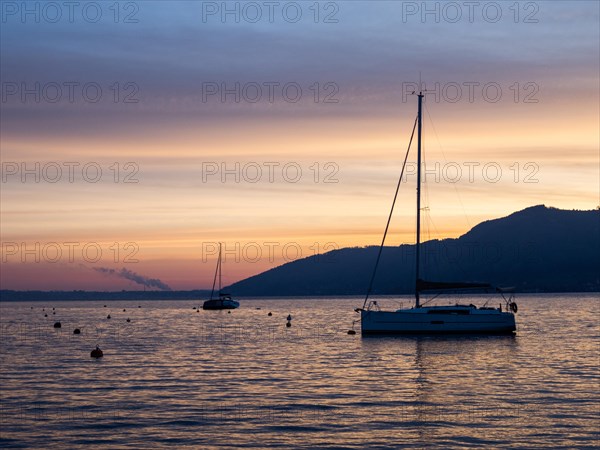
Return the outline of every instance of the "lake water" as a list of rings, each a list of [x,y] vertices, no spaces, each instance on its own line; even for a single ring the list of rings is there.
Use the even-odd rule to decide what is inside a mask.
[[[518,331],[515,337],[361,338],[359,325],[355,336],[346,333],[358,315],[352,309],[362,305],[362,299],[321,299],[243,300],[241,308],[232,312],[192,310],[202,302],[113,301],[109,302],[1,303],[0,380],[1,391],[0,447],[123,448],[175,447],[180,448],[400,448],[503,447],[598,448],[600,435],[600,304],[597,295],[519,295]],[[383,299],[380,303],[392,309],[409,298]],[[99,343],[105,356],[97,360],[90,358],[90,352]],[[292,328],[285,327],[287,314],[292,314]],[[60,320],[63,328],[54,330],[53,323]],[[82,330],[80,335],[71,334],[76,326]]]

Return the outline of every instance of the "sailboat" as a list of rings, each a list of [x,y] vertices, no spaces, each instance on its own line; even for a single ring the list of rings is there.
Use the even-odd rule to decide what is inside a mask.
[[[214,310],[235,309],[240,306],[239,302],[233,299],[230,294],[224,293],[222,291],[222,246],[219,242],[219,254],[211,294],[210,299],[203,303],[203,310]],[[217,279],[218,277],[218,298],[214,297]]]
[[[506,289],[496,288],[487,283],[445,282],[424,280],[420,278],[421,202],[421,156],[423,92],[418,92],[418,111],[402,171],[373,273],[370,285],[362,307],[355,310],[361,314],[360,322],[362,335],[389,334],[513,334],[516,330],[515,314],[518,309],[513,293]],[[416,250],[415,303],[413,307],[389,311],[382,310],[376,301],[369,301],[369,297],[395,204],[416,126],[418,130],[417,171],[417,199]],[[438,294],[446,292],[475,292],[478,291],[495,291],[501,295],[505,302],[504,311],[501,304],[497,307],[458,304],[442,306],[426,306],[421,303],[421,294]]]

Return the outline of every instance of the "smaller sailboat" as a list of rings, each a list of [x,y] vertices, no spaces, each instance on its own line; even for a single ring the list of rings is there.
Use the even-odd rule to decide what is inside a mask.
[[[235,309],[240,306],[239,302],[233,299],[230,294],[222,292],[222,258],[221,243],[219,243],[219,253],[215,275],[210,299],[203,303],[203,310],[214,310]],[[218,297],[215,299],[215,287],[217,280],[218,277]]]

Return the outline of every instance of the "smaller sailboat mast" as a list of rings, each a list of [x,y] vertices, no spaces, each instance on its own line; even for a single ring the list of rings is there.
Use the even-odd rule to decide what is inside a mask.
[[[221,290],[221,243],[219,243],[219,254],[217,262],[217,265],[213,282],[210,299],[212,300],[214,297],[215,287],[217,278],[218,276],[219,282],[218,291],[220,296]]]
[[[221,249],[222,245],[223,244],[219,243],[219,256],[218,260],[219,280],[219,295],[221,294],[222,288],[222,268],[221,253],[222,255]]]

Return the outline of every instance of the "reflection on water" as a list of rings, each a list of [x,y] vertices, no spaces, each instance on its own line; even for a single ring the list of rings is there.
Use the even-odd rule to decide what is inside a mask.
[[[141,302],[142,309],[126,302],[111,302],[105,309],[102,302],[61,302],[53,305],[1,303],[0,381],[1,385],[0,446],[79,448],[92,444],[108,447],[165,445],[202,447],[286,447],[351,448],[503,446],[569,448],[594,447],[599,437],[599,304],[593,296],[573,295],[569,296],[532,296],[519,298],[518,331],[516,337],[409,337],[363,338],[346,334],[361,300],[247,300],[233,313],[192,310],[193,302]],[[89,352],[98,343],[105,352],[101,360],[90,359]],[[284,326],[289,312],[293,317],[291,329]],[[57,319],[63,324],[60,330],[51,326]],[[72,335],[74,327],[82,329],[81,335]],[[44,317],[54,306],[57,313]]]

